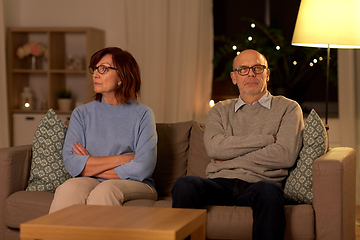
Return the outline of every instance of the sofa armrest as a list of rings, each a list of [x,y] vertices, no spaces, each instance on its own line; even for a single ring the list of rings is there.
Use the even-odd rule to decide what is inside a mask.
[[[0,191],[1,197],[0,201],[6,198],[13,193],[20,190],[24,190],[27,186],[30,173],[31,161],[31,153],[32,145],[27,145],[23,146],[14,147],[6,148],[0,148]]]
[[[315,213],[316,226],[316,232],[317,240],[336,240],[355,239],[355,214],[356,170],[356,154],[354,149],[346,147],[340,147],[332,149],[324,155],[314,161],[313,168],[313,205]]]

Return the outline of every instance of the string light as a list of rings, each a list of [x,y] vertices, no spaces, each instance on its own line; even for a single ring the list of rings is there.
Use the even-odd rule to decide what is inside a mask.
[[[313,59],[313,63],[317,63],[317,59]]]
[[[237,54],[238,56],[240,53],[240,51],[238,51]]]
[[[315,65],[311,62],[309,65],[311,66],[309,67],[313,67]]]
[[[251,23],[251,28],[255,28],[256,24],[255,26],[255,23]]]
[[[212,108],[215,104],[214,100],[210,100],[209,103],[210,108]]]
[[[252,36],[249,36],[248,39],[248,41],[252,41],[253,40]]]
[[[323,61],[323,57],[319,57],[319,60],[322,61]]]
[[[297,61],[293,61],[293,65],[297,65]]]
[[[280,50],[280,46],[276,46],[276,50]]]
[[[237,46],[233,45],[232,48],[234,50],[238,49],[237,48]]]

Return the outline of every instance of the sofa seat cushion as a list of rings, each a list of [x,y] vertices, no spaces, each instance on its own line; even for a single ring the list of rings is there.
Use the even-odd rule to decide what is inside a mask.
[[[49,192],[35,191],[18,191],[9,196],[6,200],[4,208],[5,222],[8,227],[13,228],[19,228],[21,223],[37,218],[44,215],[48,214],[50,207],[54,194]]]
[[[172,206],[172,200],[171,196],[159,196],[158,201],[151,200],[147,199],[139,199],[128,201],[123,204],[123,206],[132,206],[151,207],[156,207],[171,208]]]
[[[228,206],[209,206],[207,214],[207,238],[212,239],[252,239],[252,223],[253,225],[252,211],[250,207]],[[286,224],[285,239],[311,240],[315,238],[314,227],[314,212],[312,206],[312,205],[301,204],[303,205],[289,205],[285,206]]]

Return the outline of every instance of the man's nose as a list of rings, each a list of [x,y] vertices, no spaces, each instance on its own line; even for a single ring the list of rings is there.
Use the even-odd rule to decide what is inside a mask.
[[[253,68],[249,68],[249,71],[248,76],[255,76],[255,74],[253,70]]]

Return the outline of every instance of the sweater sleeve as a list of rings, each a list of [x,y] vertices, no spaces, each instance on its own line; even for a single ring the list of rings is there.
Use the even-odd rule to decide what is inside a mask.
[[[150,178],[155,168],[157,152],[156,153],[157,135],[156,130],[155,119],[152,111],[149,107],[143,114],[138,127],[137,134],[137,138],[135,144],[135,158],[130,162],[120,166],[114,168],[118,176],[122,179],[131,179],[135,180],[142,181],[147,178]]]
[[[76,177],[82,172],[89,157],[90,156],[83,156],[74,154],[72,148],[75,142],[79,143],[84,146],[86,146],[85,131],[85,126],[84,122],[79,110],[75,109],[72,114],[70,120],[69,127],[67,131],[66,136],[64,143],[63,150],[63,159],[65,167],[72,177]]]
[[[224,121],[224,117],[228,116],[228,112],[224,112],[224,108],[220,108],[215,106],[210,111],[208,116],[205,130],[204,135],[204,142],[207,153],[210,157],[214,159],[227,160],[235,158],[252,152],[274,143],[274,137],[271,135],[257,134],[253,134],[245,136],[234,136],[230,134],[226,133],[224,124],[226,124],[226,120]]]
[[[302,144],[302,131],[304,127],[303,118],[301,107],[297,104],[293,104],[291,108],[290,106],[285,113],[280,124],[279,129],[276,135],[276,143],[271,144],[263,148],[245,155],[238,159],[234,159],[234,161],[238,161],[244,159],[252,162],[258,165],[268,167],[271,169],[285,168],[289,168],[293,166],[301,148]]]

